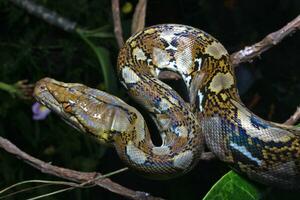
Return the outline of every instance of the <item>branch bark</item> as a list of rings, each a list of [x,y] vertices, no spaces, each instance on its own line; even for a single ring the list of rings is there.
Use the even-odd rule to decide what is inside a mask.
[[[300,15],[299,15],[279,30],[269,34],[259,42],[254,44],[250,46],[247,46],[243,49],[232,54],[230,55],[233,66],[236,66],[241,63],[249,61],[258,56],[272,47],[276,45],[280,42],[287,36],[300,29]]]
[[[62,178],[77,182],[82,183],[89,181],[97,177],[101,176],[101,173],[95,172],[81,172],[60,167],[56,166],[50,164],[40,160],[24,152],[8,140],[0,136],[0,147],[6,151],[10,153],[37,169],[44,173],[53,175]],[[130,189],[120,185],[112,181],[108,177],[103,179],[95,180],[94,184],[95,184],[117,194],[121,195],[129,199],[140,200],[164,200],[161,198],[152,196],[149,194],[144,192],[136,191]]]
[[[134,34],[139,31],[140,31],[145,27],[145,23],[146,11],[147,0],[139,0],[138,4],[136,6],[132,21],[131,33]]]
[[[55,12],[48,9],[29,0],[10,0],[11,2],[20,7],[24,9],[29,13],[36,16],[37,17],[42,19],[48,23],[56,26],[59,28],[63,29],[65,31],[70,32],[74,32],[77,25],[77,23],[71,21]]]
[[[287,120],[282,124],[289,125],[293,125],[297,123],[297,122],[300,118],[300,106],[298,107],[297,108],[294,114]]]
[[[119,48],[121,48],[123,46],[124,42],[121,23],[120,14],[119,0],[112,0],[112,11],[114,26],[114,31],[115,35]]]

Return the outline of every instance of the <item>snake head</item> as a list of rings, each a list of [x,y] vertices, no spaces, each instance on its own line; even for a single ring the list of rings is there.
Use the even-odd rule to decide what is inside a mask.
[[[78,101],[78,97],[85,86],[80,84],[68,84],[61,82],[55,80],[50,78],[43,78],[37,82],[35,86],[33,95],[37,101],[44,105],[56,113],[65,121],[73,127],[82,132],[86,132],[85,127],[81,124],[76,115],[75,105]]]
[[[128,105],[120,99],[97,89],[90,88],[84,85],[76,83],[65,83],[49,78],[43,78],[37,82],[34,91],[34,95],[35,99],[59,115],[66,122],[81,132],[87,133],[95,138],[100,142],[106,144],[112,144],[117,134],[126,132],[133,128],[132,124],[135,116],[140,114],[136,110]]]

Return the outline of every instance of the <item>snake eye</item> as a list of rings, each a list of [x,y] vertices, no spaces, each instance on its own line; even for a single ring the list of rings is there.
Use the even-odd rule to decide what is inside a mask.
[[[63,108],[65,112],[71,112],[72,111],[72,107],[70,103],[65,102],[65,103],[62,104]]]
[[[72,93],[75,93],[75,89],[71,87],[67,89],[69,90],[68,91]]]

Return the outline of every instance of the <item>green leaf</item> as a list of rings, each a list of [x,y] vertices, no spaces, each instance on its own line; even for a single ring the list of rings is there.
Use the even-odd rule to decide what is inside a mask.
[[[206,195],[203,200],[241,200],[239,199],[246,200],[255,200],[259,199],[262,195],[261,191],[258,188],[258,187],[248,181],[233,171],[230,171],[226,174],[217,182],[214,185]]]
[[[17,96],[21,96],[22,94],[20,90],[19,90],[13,85],[2,82],[0,82],[0,90],[3,90],[9,93],[14,97]]]
[[[96,32],[98,33],[86,34],[87,37],[104,38],[113,38],[114,36],[112,33],[108,32]]]
[[[106,90],[112,94],[116,94],[117,92],[116,77],[116,73],[114,72],[112,64],[111,64],[109,51],[105,48],[99,46],[94,48],[94,50],[97,56],[99,62],[101,66],[104,78],[104,79]]]
[[[82,32],[80,33],[86,37],[90,37],[105,38],[114,38],[114,34],[110,31],[109,30],[110,26],[106,26],[108,25],[104,26],[103,26],[99,28],[91,30],[87,30],[81,29],[78,31]]]
[[[116,75],[114,72],[112,65],[110,61],[110,54],[108,50],[102,47],[98,46],[97,46],[90,40],[88,38],[85,33],[87,32],[80,30],[82,29],[77,29],[76,31],[83,40],[93,51],[96,55],[99,63],[101,67],[101,70],[103,75],[105,87],[108,92],[112,94],[116,94],[117,92]]]

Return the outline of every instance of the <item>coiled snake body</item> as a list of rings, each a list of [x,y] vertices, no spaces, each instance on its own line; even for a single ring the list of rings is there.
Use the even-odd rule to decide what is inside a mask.
[[[101,91],[89,88],[81,84],[64,83],[48,78],[44,78],[37,83],[34,94],[36,99],[56,112],[65,120],[78,129],[91,135],[101,142],[114,145],[119,155],[131,168],[148,177],[161,179],[173,177],[188,172],[196,165],[203,151],[204,140],[211,151],[221,160],[230,164],[232,168],[254,180],[262,183],[285,188],[300,188],[300,182],[299,172],[300,166],[300,130],[266,121],[251,113],[241,102],[237,91],[234,73],[227,51],[215,38],[200,30],[184,25],[164,24],[147,28],[131,37],[120,51],[118,61],[118,72],[121,82],[129,92],[130,96],[143,105],[155,122],[161,135],[163,142],[161,146],[156,146],[152,143],[147,126],[141,114],[135,109],[118,98]],[[188,91],[190,103],[186,103],[173,89],[158,79],[158,74],[163,71],[172,71],[178,73],[184,82]]]

